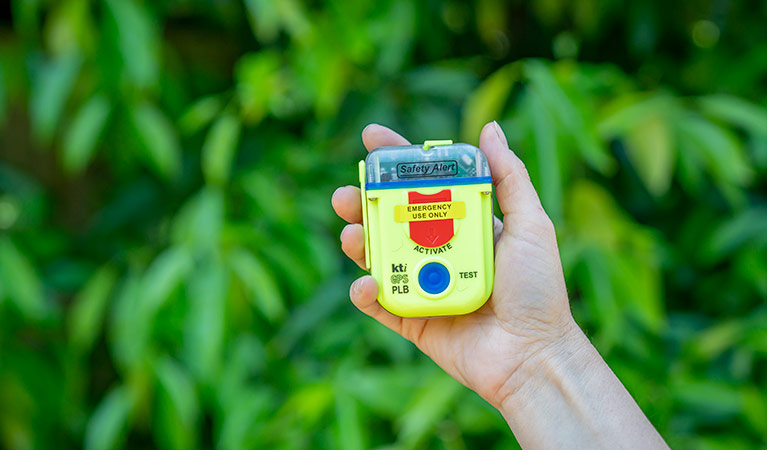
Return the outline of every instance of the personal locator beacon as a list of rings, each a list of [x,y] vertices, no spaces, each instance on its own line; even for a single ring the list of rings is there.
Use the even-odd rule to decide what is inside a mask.
[[[422,145],[383,147],[372,150],[359,164],[365,243],[365,262],[379,286],[379,302],[388,311],[401,317],[423,317],[467,314],[481,307],[491,295],[494,274],[493,253],[492,179],[486,158],[479,149],[471,145],[449,141],[427,141]]]

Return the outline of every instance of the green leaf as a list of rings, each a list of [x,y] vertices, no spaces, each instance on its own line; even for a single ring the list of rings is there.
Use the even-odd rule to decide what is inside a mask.
[[[57,55],[73,52],[84,54],[92,52],[97,42],[89,1],[81,0],[63,0],[49,6],[43,32],[45,48],[51,53]]]
[[[181,152],[175,132],[171,124],[164,114],[153,105],[147,102],[142,102],[132,110],[132,117],[134,128],[143,150],[145,158],[153,170],[167,179],[176,177],[180,169],[181,161]]]
[[[323,380],[322,382],[303,386],[293,390],[288,398],[277,413],[274,415],[281,416],[296,417],[301,423],[310,425],[314,424],[322,418],[331,408],[333,404],[334,394],[333,386]]]
[[[188,135],[194,134],[210,123],[221,110],[223,105],[220,96],[208,96],[199,99],[192,104],[184,113],[179,120],[178,124],[181,131]]]
[[[487,123],[500,118],[513,86],[520,79],[520,63],[512,63],[501,68],[486,79],[467,99],[463,108],[461,133],[462,139],[466,142],[477,142],[482,127]]]
[[[84,446],[85,450],[111,450],[120,447],[124,441],[127,434],[133,403],[130,393],[125,386],[119,386],[111,391],[100,403],[90,418],[86,427]]]
[[[568,226],[579,240],[583,241],[587,244],[611,249],[617,247],[621,232],[625,228],[624,223],[626,221],[614,200],[605,188],[591,181],[581,179],[575,181],[568,191],[567,205],[567,218]]]
[[[463,434],[472,434],[488,433],[494,430],[502,429],[507,425],[496,409],[478,395],[469,394],[462,396],[461,406],[455,410],[454,421]]]
[[[767,393],[762,385],[761,389],[756,386],[747,386],[743,391],[743,412],[746,419],[749,424],[760,436],[767,437],[767,421],[763,420],[767,417]]]
[[[269,269],[250,252],[243,249],[236,249],[229,255],[229,262],[233,270],[248,290],[249,298],[255,307],[269,320],[274,322],[283,317],[286,311],[280,289]]]
[[[734,251],[743,246],[749,244],[755,245],[759,242],[767,243],[767,208],[755,206],[728,218],[713,228],[711,235],[704,242],[700,248],[700,255],[703,262],[710,264],[721,261]]]
[[[392,395],[391,392],[406,392],[430,374],[429,370],[425,370],[425,366],[414,366],[397,365],[386,367],[377,367],[369,366],[355,370],[341,380],[349,393],[376,415],[389,418],[398,418],[408,405],[408,397],[400,395]],[[387,328],[386,333],[392,333]]]
[[[344,387],[336,390],[335,401],[335,412],[336,416],[337,432],[339,448],[343,450],[362,450],[370,447],[365,445],[365,432],[367,425],[361,419],[360,405],[355,399],[346,392]]]
[[[439,371],[424,381],[423,387],[419,389],[411,405],[403,412],[402,417],[398,421],[400,429],[397,441],[406,449],[417,448],[427,435],[433,432],[437,424],[446,418],[457,399],[463,388],[459,383],[443,372]]]
[[[728,95],[719,94],[699,98],[701,109],[705,114],[718,118],[741,128],[754,135],[763,136],[767,136],[767,107],[754,104],[740,98]]]
[[[751,327],[747,336],[744,340],[744,347],[749,349],[762,356],[767,356],[767,328],[759,327]],[[767,319],[763,316],[760,318],[763,324]]]
[[[752,156],[755,163],[757,167],[763,170],[767,168],[767,136],[762,137],[756,136],[751,139]]]
[[[232,114],[226,113],[219,118],[214,124],[208,134],[202,148],[202,170],[208,183],[216,185],[224,185],[228,179],[238,143],[240,131],[240,121],[238,117]]]
[[[0,124],[2,126],[5,121],[7,113],[8,101],[8,91],[6,85],[5,70],[1,59],[0,62]]]
[[[692,143],[682,138],[678,138],[677,169],[678,180],[683,188],[689,193],[696,197],[701,194],[705,183],[705,162],[703,156],[700,154]]]
[[[154,366],[158,384],[156,417],[154,430],[157,442],[165,449],[178,450],[192,449],[197,447],[198,437],[199,406],[194,383],[183,368],[169,357],[164,357]]]
[[[486,45],[497,48],[499,47],[498,38],[499,33],[505,33],[508,28],[509,10],[503,0],[480,0],[472,8],[472,15],[475,16],[477,32]]]
[[[252,334],[240,333],[228,347],[228,351],[224,358],[221,376],[217,379],[216,392],[217,403],[224,409],[234,408],[242,400],[239,396],[240,392],[247,387],[254,376],[262,375],[267,365],[267,356],[265,347],[260,338]]]
[[[151,264],[144,275],[142,282],[142,295],[140,299],[140,308],[143,313],[148,314],[150,318],[159,310],[175,288],[179,286],[191,269],[191,255],[184,248],[172,247],[160,254]]]
[[[661,117],[668,120],[672,120],[677,117],[681,109],[678,100],[664,93],[642,94],[631,92],[619,96],[602,108],[602,114],[597,126],[598,133],[605,140],[613,139],[627,133],[643,121],[651,117]]]
[[[275,2],[267,0],[244,0],[250,24],[257,39],[262,42],[268,43],[274,41],[276,38],[281,26],[279,2]]]
[[[314,330],[344,303],[350,282],[349,278],[345,276],[339,276],[314,288],[315,294],[306,302],[291,312],[286,321],[274,339],[274,345],[282,352],[286,353],[304,336],[311,331]]]
[[[619,340],[620,332],[625,322],[614,289],[610,267],[610,258],[601,249],[591,248],[583,252],[581,263],[583,268],[582,277],[577,281],[583,291],[583,297],[589,309],[592,319],[599,325],[600,333],[600,350],[609,351]]]
[[[222,226],[225,220],[225,199],[222,191],[218,188],[204,187],[200,192],[190,197],[177,214],[173,223],[172,234],[174,243],[185,246],[194,251],[212,251],[218,246]]]
[[[12,5],[12,14],[14,25],[14,30],[25,39],[31,39],[36,37],[39,30],[40,17],[43,2],[40,0],[13,0]]]
[[[650,193],[657,198],[663,195],[669,190],[671,182],[675,157],[675,150],[668,127],[663,119],[658,116],[650,116],[633,126],[626,137],[626,143],[629,157],[639,176]]]
[[[696,151],[706,163],[709,171],[719,183],[720,187],[724,184],[731,184],[737,186],[743,186],[749,183],[753,176],[753,172],[746,158],[740,141],[727,130],[709,121],[697,116],[688,116],[678,120],[675,124],[680,137],[689,143],[688,151]]]
[[[734,263],[734,268],[746,283],[754,288],[756,295],[762,298],[767,298],[767,260],[764,256],[767,252],[767,233],[763,233],[762,235],[751,240],[752,244],[741,248],[737,254],[733,255]],[[758,317],[752,314],[751,318]],[[763,227],[762,229],[767,232],[767,229]],[[763,319],[767,322],[767,316]]]
[[[631,316],[651,331],[660,333],[665,323],[662,284],[659,256],[660,247],[651,233],[638,225],[620,209],[608,191],[596,183],[580,180],[571,187],[567,201],[566,222],[571,233],[570,246],[577,247],[569,262],[575,275],[576,289],[583,290],[583,296],[591,316],[600,326],[601,337],[605,346],[619,343],[625,317]]]
[[[412,2],[402,1],[396,1],[388,4],[388,8],[382,18],[385,23],[396,24],[396,26],[387,28],[385,37],[379,40],[380,46],[377,57],[377,71],[386,76],[392,76],[401,72],[414,43],[416,30],[416,9]]]
[[[253,435],[257,435],[274,414],[275,406],[266,388],[260,385],[258,389],[251,387],[241,389],[238,393],[236,401],[224,409],[221,429],[216,441],[216,447],[225,450],[238,450],[246,448],[253,448]]]
[[[57,128],[66,103],[70,96],[81,67],[81,59],[79,55],[73,54],[68,54],[45,63],[40,67],[31,86],[30,99],[30,111],[33,131],[37,139],[44,145],[50,144]]]
[[[584,113],[578,109],[556,79],[547,65],[537,60],[525,61],[524,73],[531,81],[532,89],[539,98],[541,102],[554,118],[559,126],[555,128],[553,124],[548,132],[553,135],[556,128],[564,128],[575,143],[575,147],[591,167],[604,174],[612,170],[614,163],[607,150],[598,140],[596,129],[591,123],[584,120]]]
[[[18,249],[8,237],[0,237],[0,283],[3,287],[4,295],[16,306],[23,316],[29,319],[38,320],[44,318],[49,309],[43,294],[43,286],[30,262]]]
[[[624,246],[634,247],[624,252],[608,254],[609,268],[613,286],[613,296],[621,300],[624,305],[625,311],[630,313],[649,330],[655,333],[661,333],[665,324],[665,320],[661,276],[654,246],[651,239],[646,237],[640,230],[635,229],[626,233]]]
[[[91,349],[101,329],[109,298],[117,278],[115,270],[111,266],[107,265],[97,271],[75,298],[71,307],[68,319],[69,341],[74,348],[83,353]]]
[[[277,2],[266,0],[245,0],[245,4],[252,29],[257,39],[262,42],[269,43],[275,40],[280,29],[285,29],[291,36],[299,38],[305,35],[311,28],[311,23],[307,18],[302,2],[295,0],[284,0]]]
[[[276,223],[285,222],[289,222],[296,219],[296,199],[290,195],[290,191],[284,186],[279,184],[280,180],[267,171],[251,171],[238,178],[245,193],[249,195],[254,201],[261,215]],[[272,188],[277,186],[277,190]]]
[[[145,88],[154,87],[159,82],[160,66],[160,35],[158,27],[146,10],[142,2],[119,0],[105,0],[107,17],[114,33],[120,55],[120,60],[124,65],[125,74],[132,83],[139,87]]]
[[[705,361],[709,361],[718,357],[725,351],[740,342],[748,328],[741,321],[733,320],[729,320],[717,324],[708,328],[697,335],[689,344],[691,354],[697,358]]]
[[[560,161],[557,146],[556,129],[551,118],[536,91],[527,92],[526,103],[532,124],[532,138],[537,160],[539,188],[542,204],[555,224],[561,223],[563,211],[563,186]]]
[[[186,248],[176,246],[165,250],[156,257],[143,274],[133,273],[129,275],[120,290],[112,316],[112,332],[114,352],[119,363],[125,366],[133,366],[142,362],[148,355],[155,326],[155,319],[159,311],[166,303],[172,294],[181,284],[191,270],[192,256]]]
[[[123,368],[132,364],[140,358],[146,345],[145,319],[143,315],[139,314],[138,307],[142,295],[141,288],[141,279],[137,271],[131,271],[124,279],[118,290],[114,307],[111,312],[109,326],[105,328],[109,335],[110,349],[116,361],[118,367]]]
[[[284,84],[280,74],[281,56],[273,51],[265,50],[257,53],[246,54],[239,59],[235,68],[236,89],[238,99],[242,106],[243,119],[249,123],[258,123],[263,119],[269,110],[272,99],[281,95],[284,90]]]
[[[478,81],[476,75],[464,67],[460,66],[455,67],[434,65],[435,66],[424,66],[416,68],[410,71],[405,75],[404,80],[408,92],[412,95],[420,95],[443,99],[448,98],[458,100],[463,100],[471,91],[476,86]]]
[[[104,95],[95,95],[77,112],[64,138],[63,151],[63,168],[70,173],[79,173],[87,166],[92,159],[110,112],[109,100]]]
[[[740,393],[736,387],[728,384],[710,379],[701,379],[699,380],[679,380],[674,382],[671,387],[671,392],[675,401],[680,405],[688,408],[693,411],[699,410],[712,415],[733,416],[743,409],[743,399]]]
[[[214,259],[210,258],[193,272],[187,282],[187,296],[189,303],[189,310],[184,325],[184,349],[185,360],[198,379],[210,383],[218,376],[223,360],[223,352],[226,329],[226,308],[229,283],[229,276],[226,270]]]

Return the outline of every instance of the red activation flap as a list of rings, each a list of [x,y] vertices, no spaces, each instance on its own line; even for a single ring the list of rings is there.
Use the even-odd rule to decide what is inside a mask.
[[[419,245],[432,248],[441,246],[447,243],[454,236],[454,230],[453,219],[439,219],[437,220],[415,221],[409,222],[410,238]],[[437,193],[429,195],[421,194],[417,192],[408,192],[408,200],[409,204],[441,202],[447,202],[451,201],[451,192],[448,188]]]

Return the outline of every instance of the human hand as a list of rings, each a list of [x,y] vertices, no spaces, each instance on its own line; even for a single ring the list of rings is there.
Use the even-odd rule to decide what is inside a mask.
[[[353,303],[362,311],[411,341],[449,374],[484,398],[502,413],[522,448],[585,448],[668,449],[667,445],[617,378],[575,323],[571,315],[553,225],[544,211],[523,164],[508,147],[505,136],[495,121],[484,126],[480,136],[480,148],[487,157],[503,219],[495,219],[495,279],[493,293],[485,305],[471,314],[436,318],[401,318],[386,311],[377,301],[378,287],[372,276],[364,276],[353,282],[350,293]],[[341,234],[342,249],[348,256],[364,269],[364,245],[360,190],[353,186],[344,186],[333,193],[332,204],[338,215],[349,222]],[[370,125],[361,132],[367,150],[383,146],[408,145],[408,141],[390,129],[377,125]]]
[[[553,224],[544,211],[524,165],[508,147],[505,136],[496,122],[491,122],[484,127],[480,135],[480,148],[488,159],[503,220],[495,219],[495,282],[492,295],[483,307],[469,315],[431,318],[401,318],[386,311],[377,301],[378,287],[374,278],[368,275],[361,277],[352,284],[350,294],[352,301],[360,310],[411,341],[448,373],[499,409],[507,397],[517,391],[532,370],[519,370],[523,365],[531,364],[542,355],[556,350],[561,343],[579,330],[572,319]],[[360,189],[354,186],[345,186],[335,190],[331,202],[338,215],[349,223],[341,233],[342,250],[363,269],[365,260]],[[410,144],[405,138],[383,126],[371,124],[362,131],[363,142],[368,151],[378,147]]]

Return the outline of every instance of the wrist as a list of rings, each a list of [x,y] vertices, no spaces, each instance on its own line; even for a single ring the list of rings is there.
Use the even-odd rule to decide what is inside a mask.
[[[528,355],[515,371],[509,375],[503,390],[505,395],[500,400],[498,408],[507,419],[514,411],[518,411],[544,386],[551,383],[558,384],[563,381],[564,373],[573,369],[584,370],[596,361],[598,357],[595,350],[588,339],[572,318],[566,324],[559,329],[560,333],[540,345]]]

